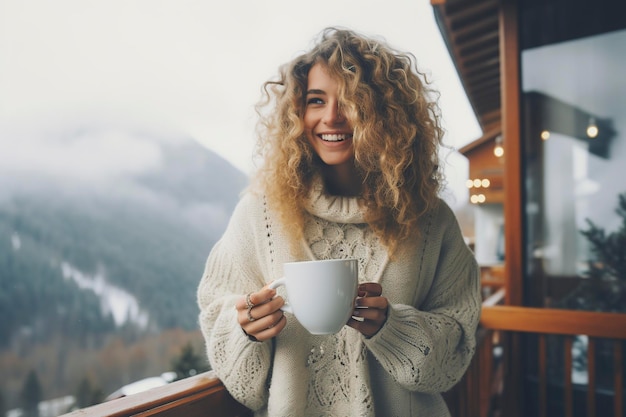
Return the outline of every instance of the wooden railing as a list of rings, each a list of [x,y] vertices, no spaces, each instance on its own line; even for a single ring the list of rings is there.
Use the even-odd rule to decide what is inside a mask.
[[[588,417],[608,417],[604,409],[600,415],[596,398],[596,377],[597,373],[596,350],[598,343],[607,339],[611,340],[613,363],[612,416],[622,417],[624,412],[624,342],[626,338],[626,314],[601,313],[565,310],[526,308],[500,305],[504,298],[504,289],[496,292],[483,302],[481,321],[477,334],[477,350],[465,376],[452,390],[444,395],[453,417],[511,417],[519,415],[519,404],[511,403],[509,399],[519,395],[521,374],[512,371],[521,356],[511,356],[511,350],[519,341],[512,341],[521,334],[536,335],[538,341],[537,358],[538,409],[535,415],[548,416],[548,370],[547,337],[563,337],[562,351],[558,356],[562,361],[563,376],[562,399],[565,417],[574,417],[574,385],[571,378],[572,360],[572,339],[578,335],[586,335],[589,341],[587,347],[587,372],[589,377],[584,415]],[[219,379],[209,372],[140,393],[69,413],[63,417],[183,416],[188,417],[251,417],[252,413],[232,398]],[[518,410],[506,409],[510,406]]]
[[[480,325],[476,333],[477,346],[476,353],[464,377],[452,390],[443,394],[452,416],[457,417],[495,417],[502,406],[498,403],[502,400],[503,367],[501,359],[500,332]],[[483,309],[504,302],[505,288],[500,288],[482,302]]]
[[[200,417],[252,417],[251,411],[235,401],[229,394],[220,380],[213,373],[208,372],[144,392],[121,398],[72,412],[60,417],[113,417],[152,416],[167,417],[171,416]],[[494,384],[498,382],[497,370],[494,369],[493,350],[496,332],[490,329],[480,328],[477,334],[479,349],[465,377],[454,389],[444,395],[453,416],[458,417],[470,417],[487,416],[488,406],[494,394]],[[503,290],[497,292],[485,301],[482,305],[494,305],[503,299]]]
[[[562,413],[566,417],[577,415],[576,410],[582,407],[575,405],[575,385],[572,378],[573,364],[572,346],[576,337],[585,336],[587,341],[585,358],[587,363],[586,372],[587,378],[585,399],[583,403],[584,413],[578,411],[578,415],[607,417],[611,415],[618,417],[624,417],[624,352],[626,337],[626,314],[607,313],[541,308],[532,308],[496,305],[482,308],[481,327],[502,332],[502,339],[511,337],[521,334],[532,335],[532,339],[525,339],[524,348],[537,350],[527,350],[524,356],[536,358],[536,392],[528,392],[526,398],[537,398],[537,416],[547,416],[552,414],[549,402],[549,380],[548,369],[557,369],[561,371],[560,382],[556,387],[561,397],[556,400]],[[612,413],[607,412],[606,404],[600,408],[597,403],[598,346],[610,346],[604,357],[613,363],[608,370],[612,375],[612,386],[609,390],[612,401]],[[516,391],[520,390],[519,382],[522,376],[509,372],[505,368],[504,390],[511,384]],[[507,342],[503,340],[502,345],[504,349],[516,342]],[[519,354],[511,360],[522,361]],[[553,363],[548,363],[551,356],[555,359]],[[549,355],[549,346],[553,353]]]
[[[447,394],[448,403],[454,416],[467,417],[520,416],[522,407],[534,404],[530,415],[545,417],[555,415],[570,417],[581,415],[592,417],[624,417],[624,355],[626,336],[626,314],[606,313],[542,308],[531,308],[500,305],[504,294],[501,289],[483,303],[481,319],[477,340],[477,352],[463,380],[453,391]],[[572,377],[573,362],[572,345],[579,336],[586,336],[587,384],[576,384]],[[600,373],[598,360],[600,347],[604,350],[603,359],[609,361],[609,365],[603,363],[604,376],[608,376],[611,388],[599,390],[597,380]],[[522,364],[523,358],[535,358],[534,369],[528,369],[529,363]],[[554,370],[559,370],[558,383],[549,374],[554,374]],[[602,405],[596,400],[602,390]]]
[[[222,383],[212,373],[208,372],[140,393],[124,397],[72,412],[62,417],[125,417],[130,416],[145,417],[149,416],[174,417],[252,417],[252,412],[234,400],[229,394]]]

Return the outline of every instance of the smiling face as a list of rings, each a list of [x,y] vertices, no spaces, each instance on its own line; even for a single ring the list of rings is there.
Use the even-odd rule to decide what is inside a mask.
[[[339,168],[345,166],[354,167],[353,129],[350,123],[339,109],[338,85],[336,81],[330,77],[325,68],[319,63],[313,66],[309,71],[304,118],[305,133],[310,143],[321,160],[328,166]]]

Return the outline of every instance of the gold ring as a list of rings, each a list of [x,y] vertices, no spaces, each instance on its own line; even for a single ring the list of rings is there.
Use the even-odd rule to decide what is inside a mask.
[[[252,322],[256,320],[253,316],[252,318],[251,311],[252,307],[249,307],[247,310],[247,317],[250,322]]]
[[[246,306],[249,310],[250,309],[256,305],[252,303],[251,298],[251,294],[253,293],[248,293],[246,296]]]

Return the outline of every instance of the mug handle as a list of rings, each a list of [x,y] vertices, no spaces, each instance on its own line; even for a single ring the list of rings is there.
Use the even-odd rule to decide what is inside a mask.
[[[273,289],[275,289],[280,286],[284,286],[286,285],[286,281],[284,277],[274,281],[269,284],[268,288]],[[286,301],[285,300],[285,304],[280,308],[282,311],[294,314],[293,310],[290,304]]]

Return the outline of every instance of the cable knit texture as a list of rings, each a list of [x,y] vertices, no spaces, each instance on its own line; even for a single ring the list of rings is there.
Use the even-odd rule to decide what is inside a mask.
[[[402,246],[396,260],[390,261],[383,245],[363,220],[363,213],[356,198],[326,196],[319,185],[313,190],[308,207],[304,247],[308,259],[294,259],[290,254],[287,239],[263,198],[251,193],[244,195],[234,212],[226,232],[210,253],[198,291],[201,327],[207,343],[207,353],[212,367],[233,397],[255,411],[255,416],[429,416],[450,416],[440,393],[449,389],[462,377],[474,352],[474,337],[480,310],[479,274],[473,255],[464,243],[457,222],[448,206],[443,202],[427,216],[421,226],[421,238]],[[312,336],[289,314],[286,328],[275,339],[261,343],[250,342],[238,326],[234,304],[238,298],[282,276],[282,263],[298,260],[352,258],[359,260],[359,282],[379,281],[390,304],[387,322],[375,336],[368,339],[347,325],[336,335]]]

